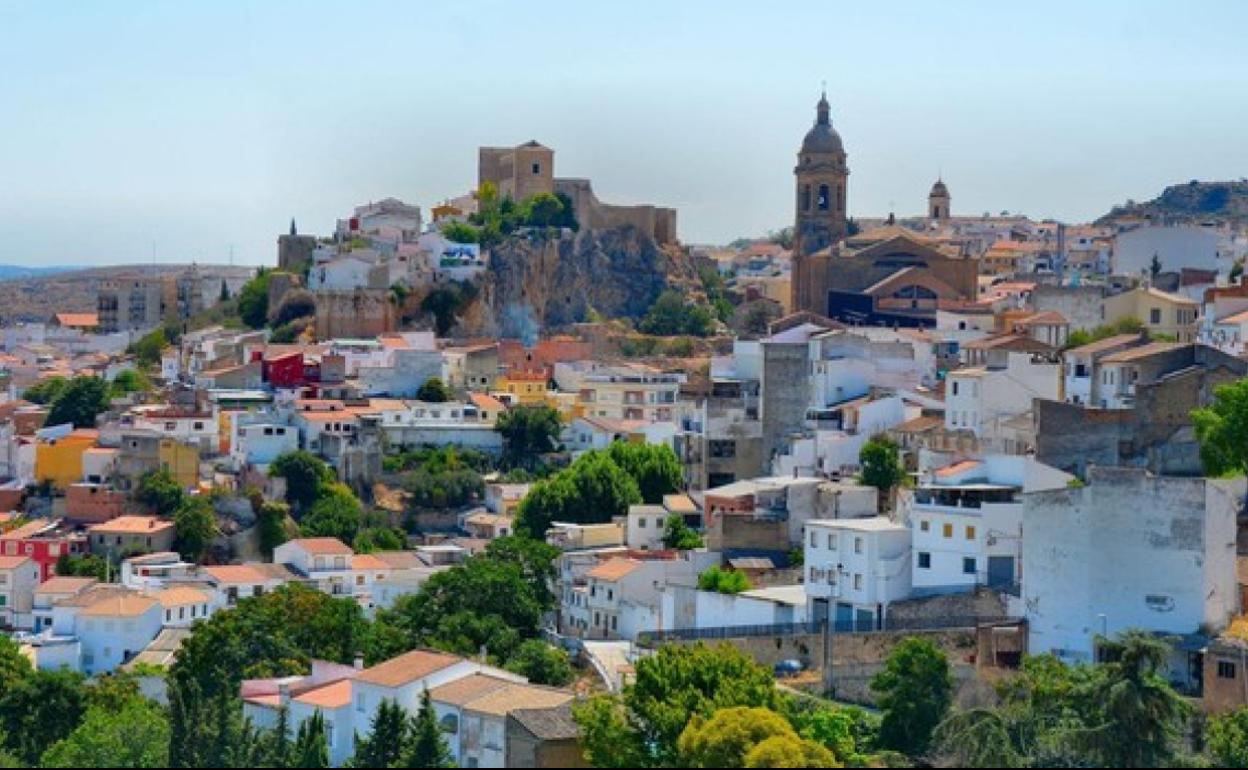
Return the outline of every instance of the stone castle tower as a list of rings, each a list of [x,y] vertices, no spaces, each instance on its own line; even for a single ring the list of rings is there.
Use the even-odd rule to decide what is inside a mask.
[[[836,243],[847,235],[847,179],[849,172],[841,138],[831,125],[829,104],[825,92],[818,101],[815,125],[805,135],[794,171],[796,179],[796,214],[794,230],[792,285],[792,306],[794,310],[819,306],[810,293],[813,285],[809,256]]]
[[[950,216],[951,198],[949,192],[942,179],[938,178],[932,187],[928,199],[928,215],[929,219],[940,221],[947,220]]]

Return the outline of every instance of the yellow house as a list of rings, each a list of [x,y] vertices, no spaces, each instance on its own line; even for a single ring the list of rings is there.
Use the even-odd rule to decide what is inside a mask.
[[[548,380],[546,375],[540,372],[514,371],[500,376],[496,379],[495,388],[496,392],[510,395],[514,404],[528,406],[545,404]]]
[[[1150,287],[1141,287],[1104,299],[1105,322],[1111,325],[1127,318],[1135,318],[1142,322],[1144,327],[1152,336],[1163,335],[1181,343],[1192,343],[1196,341],[1198,327],[1197,322],[1199,303],[1184,296],[1169,293]]]
[[[83,456],[86,450],[94,446],[98,439],[98,431],[91,429],[78,429],[60,438],[38,441],[35,451],[35,476],[40,482],[49,481],[59,490],[83,480]]]
[[[173,439],[161,439],[158,456],[161,467],[169,471],[178,484],[185,489],[197,485],[199,481],[199,465],[200,459],[198,449],[192,445],[180,443]]]

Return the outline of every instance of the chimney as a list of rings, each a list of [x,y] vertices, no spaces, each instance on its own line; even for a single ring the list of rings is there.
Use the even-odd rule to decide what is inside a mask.
[[[354,657],[353,662],[353,666],[355,670],[360,671],[364,670],[364,657],[362,652],[357,652]]]
[[[278,683],[279,705],[283,707],[288,706],[290,697],[290,691],[289,682],[283,681]]]

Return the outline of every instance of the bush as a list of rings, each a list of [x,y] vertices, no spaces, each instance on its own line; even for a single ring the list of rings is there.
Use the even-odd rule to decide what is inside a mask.
[[[750,581],[744,573],[734,570],[714,566],[700,574],[698,582],[698,589],[706,591],[711,591],[726,594],[737,594],[752,588]]]
[[[707,336],[712,332],[714,324],[710,311],[705,306],[689,303],[681,293],[674,290],[668,290],[659,295],[639,325],[639,329],[644,333],[662,336],[671,336],[685,334],[701,337]]]

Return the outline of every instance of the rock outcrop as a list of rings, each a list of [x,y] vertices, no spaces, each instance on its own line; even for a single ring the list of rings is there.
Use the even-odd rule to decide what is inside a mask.
[[[486,306],[472,325],[494,325],[494,329],[481,328],[473,331],[495,331],[507,337],[534,338],[541,331],[589,320],[593,311],[604,317],[642,317],[662,291],[675,288],[693,299],[701,299],[702,287],[690,255],[678,245],[659,245],[653,238],[632,226],[608,229],[584,230],[578,232],[535,230],[516,234],[491,249],[490,264],[481,298]]]

